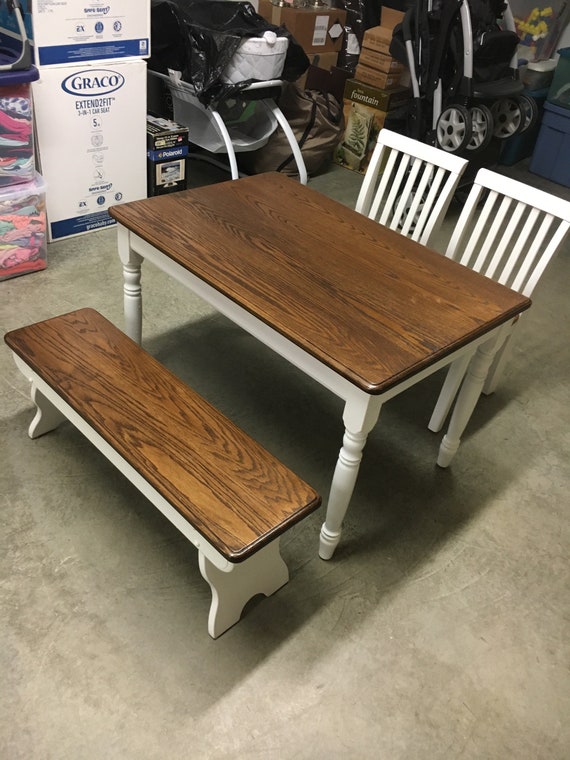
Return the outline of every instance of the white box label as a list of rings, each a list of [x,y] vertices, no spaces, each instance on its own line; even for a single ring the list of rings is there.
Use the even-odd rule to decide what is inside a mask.
[[[327,39],[327,34],[329,18],[328,16],[316,16],[315,21],[312,44],[314,47],[319,46],[325,46]]]
[[[37,64],[41,66],[131,57],[148,57],[150,53],[150,0],[54,0],[32,0],[32,25]]]

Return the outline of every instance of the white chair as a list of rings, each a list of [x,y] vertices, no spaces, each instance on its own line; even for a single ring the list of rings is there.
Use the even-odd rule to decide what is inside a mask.
[[[381,129],[356,202],[357,211],[406,236],[427,246],[431,237],[441,224],[468,160],[386,129]]]
[[[527,296],[531,294],[550,261],[563,241],[570,227],[570,202],[486,169],[480,169],[477,175],[448,245],[445,255]],[[428,426],[430,430],[437,432],[441,429],[462,381],[470,360],[468,356],[451,365]],[[504,365],[508,346],[517,318],[513,321],[511,328],[492,361],[482,392],[488,394],[494,391]]]

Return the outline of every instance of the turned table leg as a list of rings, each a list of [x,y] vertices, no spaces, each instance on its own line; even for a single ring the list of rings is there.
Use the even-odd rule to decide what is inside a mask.
[[[379,417],[382,401],[376,396],[365,396],[361,394],[347,401],[343,416],[345,431],[331,485],[325,521],[321,529],[319,554],[322,559],[331,559],[340,540],[342,525],[355,485],[365,444],[369,433],[375,425]]]
[[[142,341],[142,302],[141,269],[143,258],[131,249],[130,244],[129,231],[125,228],[119,227],[118,234],[118,250],[123,269],[124,313],[126,334],[140,345]]]

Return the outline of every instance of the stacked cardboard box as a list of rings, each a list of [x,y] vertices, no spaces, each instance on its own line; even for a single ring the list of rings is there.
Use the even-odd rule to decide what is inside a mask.
[[[382,8],[382,25],[369,29],[364,33],[363,44],[354,78],[346,82],[343,97],[345,124],[345,133],[335,152],[335,161],[343,166],[362,173],[366,171],[375,145],[378,133],[384,126],[389,114],[404,105],[411,95],[407,84],[407,70],[405,66],[388,55],[393,29],[403,18],[403,14],[392,9]]]
[[[402,13],[385,7],[382,11],[382,25],[368,29],[364,34],[362,47],[355,73],[355,78],[361,82],[385,90],[393,89],[400,86],[402,78],[407,72],[406,67],[391,56],[389,51],[394,27],[404,18]]]
[[[314,54],[337,53],[341,50],[347,11],[322,5],[315,7],[295,7],[287,5],[277,5],[268,0],[259,0],[258,7],[258,14],[276,26],[285,25],[297,42],[302,47],[309,57]]]

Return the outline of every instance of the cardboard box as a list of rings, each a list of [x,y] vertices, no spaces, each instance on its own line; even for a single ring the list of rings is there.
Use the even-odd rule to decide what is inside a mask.
[[[392,30],[400,23],[402,22],[405,14],[405,12],[397,10],[392,8],[386,7],[382,7],[380,20],[382,27]]]
[[[351,101],[358,102],[377,110],[388,111],[395,109],[407,102],[411,96],[410,90],[405,87],[399,87],[388,91],[366,85],[354,79],[350,79],[346,83],[343,95],[343,98]]]
[[[149,197],[187,189],[186,167],[188,151],[188,127],[158,116],[147,114],[147,193]]]
[[[381,25],[367,29],[364,33],[362,47],[388,55],[394,27],[403,20],[404,14],[405,13],[388,8],[382,8],[381,21]]]
[[[379,26],[368,29],[364,32],[363,41],[363,46],[371,50],[387,55],[390,53],[390,45],[392,38],[392,31],[380,26]]]
[[[329,71],[332,67],[337,65],[338,61],[338,52],[323,52],[321,53],[314,53],[308,54],[311,66],[323,70]]]
[[[383,90],[390,90],[398,87],[400,83],[401,72],[385,72],[374,69],[359,63],[356,67],[355,72],[355,79],[361,82]]]
[[[343,107],[346,129],[342,139],[334,153],[335,162],[352,170],[365,173],[375,146],[378,134],[393,110],[406,101],[401,99],[405,95],[407,100],[409,96],[409,91],[405,89],[399,92],[387,92],[363,85],[359,82],[350,79],[346,84]]]
[[[132,60],[57,67],[43,67],[39,80],[32,85],[36,118],[39,165],[48,187],[46,198],[48,219],[49,240],[54,240],[95,230],[115,224],[106,210],[111,204],[146,198],[146,62],[139,60]]]
[[[259,0],[259,15],[276,25],[284,25],[307,54],[325,52],[339,52],[342,47],[346,17],[346,11],[325,6],[318,8],[303,8],[283,7],[274,5],[268,0]]]
[[[361,50],[359,57],[359,63],[382,72],[391,73],[395,73],[402,72],[405,68],[403,64],[398,61],[391,56],[363,47]]]
[[[145,58],[150,56],[150,0],[78,0],[21,0],[28,38],[33,42],[35,65],[74,64],[96,60],[138,57]],[[0,38],[6,35],[13,38],[12,48],[18,47],[15,38],[19,38],[14,16],[7,10],[0,9]]]

